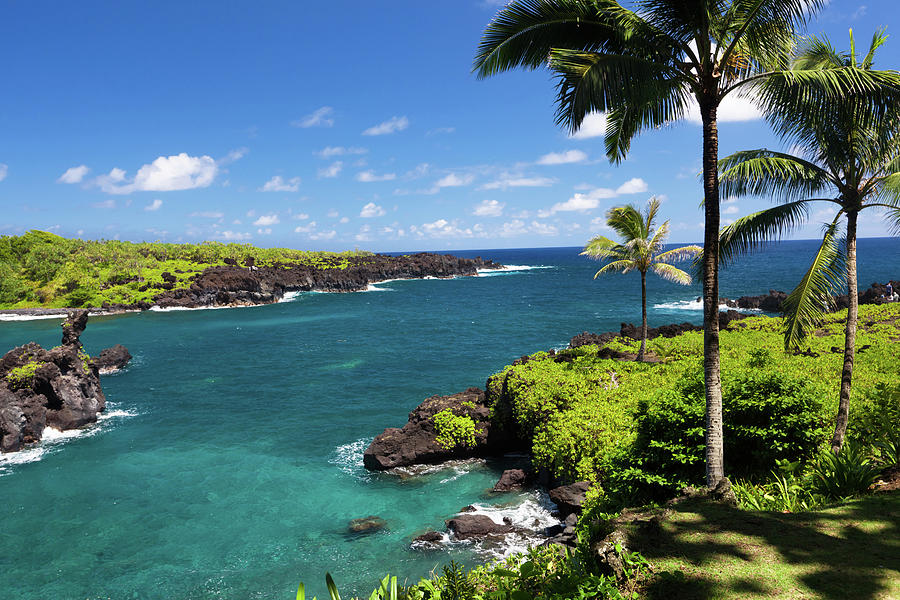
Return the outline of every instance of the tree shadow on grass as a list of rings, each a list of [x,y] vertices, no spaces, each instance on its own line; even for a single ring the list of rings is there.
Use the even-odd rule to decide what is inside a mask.
[[[651,530],[636,528],[631,537],[631,545],[658,567],[645,589],[647,598],[670,600],[728,598],[789,598],[814,597],[827,599],[886,600],[900,588],[900,493],[872,495],[841,507],[820,512],[790,514],[744,511],[703,500],[687,500],[677,505],[673,514],[662,520],[661,527]]]

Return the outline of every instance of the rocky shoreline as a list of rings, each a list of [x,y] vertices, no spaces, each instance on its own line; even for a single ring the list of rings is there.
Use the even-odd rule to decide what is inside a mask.
[[[460,276],[476,276],[479,270],[503,269],[503,265],[477,257],[473,259],[429,253],[420,253],[411,255],[397,256],[378,255],[351,257],[343,269],[337,267],[321,268],[305,264],[278,264],[264,267],[229,265],[210,267],[192,277],[188,288],[176,288],[176,276],[170,273],[163,273],[164,283],[138,288],[143,293],[152,288],[160,291],[151,301],[132,304],[105,304],[89,309],[92,314],[101,315],[146,310],[156,307],[163,309],[249,306],[276,303],[289,292],[354,292],[366,290],[370,284],[397,279],[450,278]],[[28,318],[63,316],[68,309],[26,308],[20,309],[0,310],[0,319],[5,315]]]
[[[46,428],[50,427],[61,431],[81,428],[97,422],[99,415],[106,409],[106,401],[100,382],[100,375],[113,372],[124,367],[132,357],[121,344],[103,351],[95,360],[84,352],[80,339],[88,320],[88,310],[69,311],[62,327],[63,332],[61,345],[47,351],[33,341],[13,349],[0,358],[0,453],[13,452],[40,441]]]

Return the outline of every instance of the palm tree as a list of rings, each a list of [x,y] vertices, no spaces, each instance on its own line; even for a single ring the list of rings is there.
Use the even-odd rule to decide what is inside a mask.
[[[860,211],[878,208],[892,210],[894,222],[900,223],[900,152],[897,140],[900,133],[900,105],[880,115],[865,96],[851,95],[841,100],[829,103],[831,115],[826,120],[805,111],[787,111],[776,115],[776,129],[786,144],[792,145],[791,154],[763,149],[738,152],[723,159],[720,164],[724,192],[731,196],[774,194],[781,205],[742,218],[723,230],[721,236],[721,259],[726,262],[736,255],[753,250],[768,239],[775,238],[805,222],[811,203],[828,202],[837,210],[834,218],[826,227],[821,245],[808,271],[784,302],[786,350],[796,349],[820,321],[834,294],[846,285],[849,297],[839,403],[831,445],[834,452],[841,450],[848,424],[858,311],[857,261],[857,222]],[[875,33],[864,59],[858,60],[851,30],[849,53],[838,52],[826,38],[812,38],[801,50],[794,64],[797,69],[821,68],[825,70],[847,67],[871,72],[876,51],[886,39],[882,32]],[[845,252],[841,252],[838,238],[840,226],[845,219]]]
[[[581,254],[597,259],[613,259],[594,274],[594,279],[607,272],[619,271],[624,274],[636,269],[641,275],[642,315],[641,343],[637,357],[638,361],[644,361],[647,333],[646,276],[648,271],[652,271],[664,279],[685,285],[691,284],[691,275],[669,264],[694,257],[703,250],[698,246],[686,246],[660,253],[669,234],[669,220],[654,229],[654,221],[661,203],[654,197],[649,202],[643,214],[633,205],[612,208],[607,213],[607,225],[619,234],[623,241],[619,243],[602,236],[596,236],[589,241]]]
[[[720,225],[717,112],[722,101],[730,94],[752,93],[762,106],[790,107],[810,99],[806,111],[818,107],[815,101],[861,89],[879,94],[882,106],[898,100],[898,92],[886,89],[876,72],[864,73],[852,68],[785,71],[794,42],[794,31],[826,4],[828,0],[637,0],[632,11],[615,0],[514,0],[501,9],[486,28],[475,59],[475,71],[482,78],[515,68],[535,69],[547,66],[558,79],[557,122],[575,132],[590,112],[608,112],[605,142],[608,158],[615,163],[624,159],[633,137],[648,128],[658,128],[683,118],[695,103],[702,119],[702,158],[705,220],[703,271],[704,335],[704,369],[706,408],[706,482],[712,488],[724,477],[724,462],[718,319],[718,237]],[[801,89],[792,84],[798,81],[808,84]],[[887,77],[894,84],[899,78]]]

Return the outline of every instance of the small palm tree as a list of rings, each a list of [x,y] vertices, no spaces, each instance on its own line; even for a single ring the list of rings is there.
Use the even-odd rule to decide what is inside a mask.
[[[744,217],[722,230],[720,246],[723,264],[737,254],[751,251],[767,240],[777,237],[804,222],[813,202],[829,202],[837,212],[826,228],[822,243],[807,273],[784,302],[786,350],[796,349],[820,322],[834,295],[846,285],[849,302],[838,412],[831,445],[835,453],[842,447],[848,423],[858,312],[858,294],[856,258],[857,222],[860,211],[871,209],[889,209],[895,222],[900,221],[900,106],[880,115],[864,96],[852,95],[830,103],[830,116],[823,119],[810,112],[790,110],[777,115],[776,128],[785,142],[793,145],[792,154],[764,149],[737,152],[720,161],[721,179],[725,193],[732,196],[773,194],[784,204]],[[882,32],[876,33],[864,58],[857,59],[851,30],[849,53],[838,52],[826,38],[812,38],[801,50],[795,62],[798,69],[851,67],[863,71],[871,71],[876,50],[886,39]],[[840,225],[846,219],[844,253],[839,242]]]
[[[611,208],[607,214],[607,225],[619,234],[623,240],[621,244],[600,235],[590,240],[581,254],[598,259],[611,261],[595,273],[594,279],[605,273],[616,271],[624,273],[635,270],[641,274],[642,313],[641,343],[637,358],[638,362],[644,360],[647,332],[646,275],[650,270],[664,279],[688,286],[692,282],[690,274],[669,264],[694,257],[703,251],[700,246],[686,246],[660,253],[669,234],[669,220],[654,230],[654,221],[661,203],[654,197],[649,202],[643,214],[633,205]]]

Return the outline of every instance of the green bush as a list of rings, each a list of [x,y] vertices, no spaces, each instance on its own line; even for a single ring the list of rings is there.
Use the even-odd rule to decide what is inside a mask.
[[[37,369],[46,363],[32,360],[24,365],[10,369],[6,374],[5,378],[9,385],[14,389],[20,389],[29,388],[34,385],[34,379]]]
[[[437,441],[443,448],[450,450],[460,446],[465,447],[474,447],[476,443],[476,427],[472,418],[467,415],[457,415],[449,408],[436,413],[434,417],[434,423],[437,434]]]
[[[875,480],[881,468],[870,461],[864,446],[848,440],[844,445],[841,451],[836,453],[829,450],[823,453],[813,468],[812,477],[812,491],[832,499],[840,499],[864,493]]]
[[[850,436],[858,445],[871,445],[879,461],[886,465],[900,464],[900,384],[881,384],[870,394],[854,403],[859,405],[856,417],[851,420]]]

